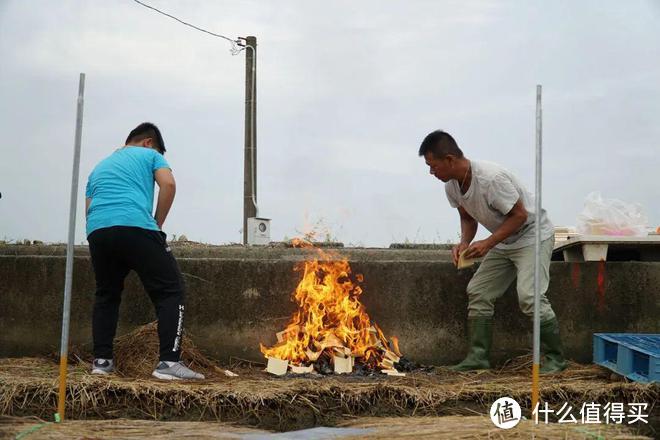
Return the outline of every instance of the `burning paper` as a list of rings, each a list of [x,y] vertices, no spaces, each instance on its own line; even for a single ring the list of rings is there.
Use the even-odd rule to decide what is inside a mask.
[[[270,373],[275,375],[282,376],[286,374],[289,362],[281,359],[269,357],[266,369],[266,371]]]
[[[317,258],[299,263],[295,270],[302,272],[302,277],[293,295],[293,299],[298,305],[298,310],[294,314],[285,329],[277,333],[277,343],[270,348],[261,344],[261,351],[270,361],[275,358],[292,366],[324,365],[319,371],[326,370],[330,363],[334,366],[334,371],[340,373],[350,373],[356,363],[369,370],[383,369],[392,370],[400,355],[396,337],[389,341],[377,325],[372,323],[359,299],[363,289],[358,285],[364,280],[361,274],[353,274],[347,260],[335,254],[317,249]],[[293,245],[300,247],[313,247],[308,243],[298,239]]]

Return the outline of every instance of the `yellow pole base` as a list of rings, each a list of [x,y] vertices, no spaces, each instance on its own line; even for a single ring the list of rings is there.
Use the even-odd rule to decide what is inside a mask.
[[[68,360],[66,356],[60,359],[59,378],[59,384],[58,407],[58,413],[61,421],[63,421],[65,416],[66,388],[67,372],[67,364]]]

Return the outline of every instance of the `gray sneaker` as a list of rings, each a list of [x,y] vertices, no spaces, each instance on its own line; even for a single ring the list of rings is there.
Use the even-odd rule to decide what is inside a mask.
[[[102,375],[106,375],[110,374],[114,372],[114,363],[112,359],[106,359],[98,358],[94,360],[92,366],[92,374]]]
[[[199,373],[193,371],[187,367],[181,362],[170,362],[160,361],[158,365],[151,375],[154,377],[165,380],[198,380],[205,379],[205,376]]]

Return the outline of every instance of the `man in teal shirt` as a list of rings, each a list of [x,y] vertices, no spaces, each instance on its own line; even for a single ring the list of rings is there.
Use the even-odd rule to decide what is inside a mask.
[[[96,279],[96,291],[92,325],[94,346],[93,374],[108,374],[114,371],[113,347],[124,280],[130,270],[136,271],[156,309],[160,347],[160,361],[152,374],[159,379],[173,380],[182,379],[203,379],[204,376],[191,370],[180,362],[184,307],[184,285],[180,270],[167,244],[162,228],[175,196],[176,184],[171,170],[163,155],[166,150],[160,131],[153,123],[144,122],[129,133],[124,146],[99,163],[90,174],[86,188],[87,236]],[[158,184],[159,190],[156,210],[153,216],[154,183]]]

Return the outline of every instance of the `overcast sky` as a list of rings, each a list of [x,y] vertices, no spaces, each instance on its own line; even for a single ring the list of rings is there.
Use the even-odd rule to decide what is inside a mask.
[[[587,194],[592,191],[644,205],[653,226],[660,223],[660,0],[602,1],[204,1],[144,0],[150,4],[201,27],[232,37],[254,35],[258,37],[258,195],[260,216],[272,218],[272,240],[290,238],[319,221],[339,240],[351,245],[386,246],[393,242],[443,242],[458,238],[458,213],[449,207],[441,182],[431,177],[417,150],[424,135],[439,127],[452,133],[470,159],[495,161],[515,172],[533,191],[535,85],[544,85],[544,205],[555,225],[574,225]],[[193,30],[128,0],[96,1],[0,0],[0,238],[66,241],[79,72],[87,73],[76,242],[84,241],[84,185],[93,166],[119,146],[137,123],[150,120],[160,126],[179,188],[165,231],[208,243],[240,242],[242,218],[245,55],[231,56],[228,42]]]

